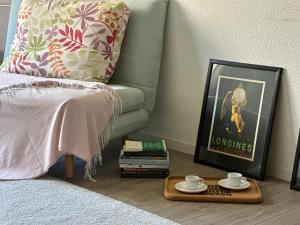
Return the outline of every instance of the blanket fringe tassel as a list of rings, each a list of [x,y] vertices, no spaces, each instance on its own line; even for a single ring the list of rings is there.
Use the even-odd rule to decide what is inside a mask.
[[[110,97],[114,102],[114,111],[107,125],[103,131],[99,138],[100,146],[100,147],[97,153],[93,157],[90,164],[88,163],[86,164],[85,169],[85,179],[88,179],[93,182],[98,182],[92,176],[96,174],[96,168],[99,162],[100,166],[102,166],[102,152],[105,146],[108,142],[110,138],[114,128],[116,119],[122,114],[122,103],[121,98],[117,95],[115,91],[110,88],[105,88],[105,92],[106,90],[109,95],[109,99]]]

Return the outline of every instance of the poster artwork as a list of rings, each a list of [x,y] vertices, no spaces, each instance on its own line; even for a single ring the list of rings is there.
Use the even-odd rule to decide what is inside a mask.
[[[262,103],[264,94],[265,82],[256,80],[245,79],[219,75],[218,80],[212,120],[208,145],[208,151],[212,151],[218,153],[251,161],[253,161],[255,156],[255,150],[261,112]]]

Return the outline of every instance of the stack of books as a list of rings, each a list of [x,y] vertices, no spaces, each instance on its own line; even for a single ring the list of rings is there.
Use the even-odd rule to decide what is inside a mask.
[[[140,177],[147,178],[166,178],[169,174],[169,154],[167,150],[166,145],[164,140],[154,141],[132,141],[126,140],[120,155],[119,162],[121,173],[121,177],[127,177],[136,178]]]

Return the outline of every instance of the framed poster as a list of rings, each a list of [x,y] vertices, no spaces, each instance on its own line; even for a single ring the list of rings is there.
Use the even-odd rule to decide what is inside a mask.
[[[298,143],[297,145],[295,157],[293,170],[291,182],[291,189],[297,190],[300,191],[300,163],[299,165],[300,157],[300,130],[299,132]]]
[[[247,176],[262,180],[264,179],[267,156],[278,90],[282,68],[231,62],[211,59],[209,65],[208,73],[203,102],[194,161],[227,170],[240,172]]]

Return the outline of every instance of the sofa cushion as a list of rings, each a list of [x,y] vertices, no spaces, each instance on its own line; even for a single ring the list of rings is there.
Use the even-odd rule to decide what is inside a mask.
[[[29,0],[23,0],[19,10],[16,32],[10,50],[9,56],[5,58],[4,62],[1,67],[1,71],[37,76],[76,79],[90,81],[108,82],[116,66],[121,46],[129,15],[129,9],[122,0],[110,0],[106,1],[98,0],[71,0],[62,2],[58,1],[40,2]]]
[[[144,94],[140,89],[136,88],[134,88],[122,85],[109,84],[109,86],[113,88],[116,92],[118,96],[120,96],[122,103],[122,113],[124,113],[140,109],[143,106],[144,102]]]

